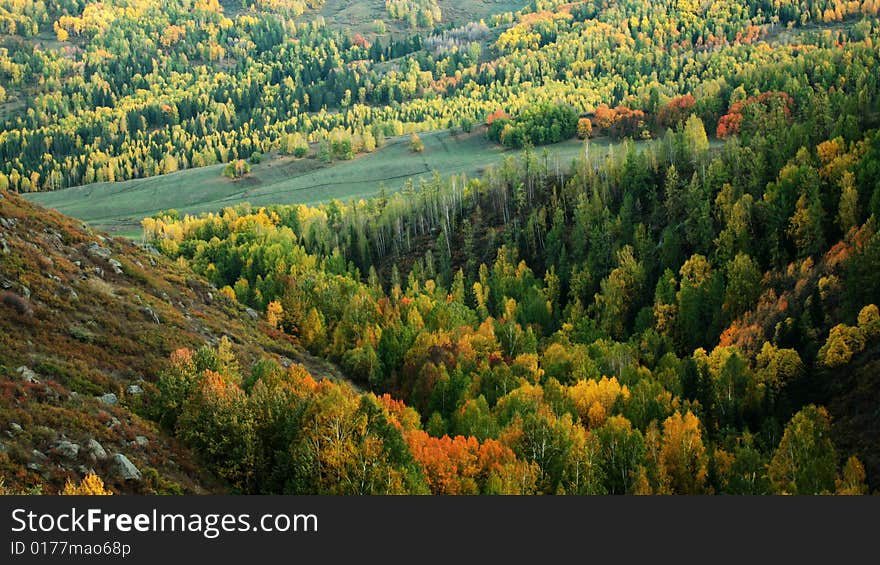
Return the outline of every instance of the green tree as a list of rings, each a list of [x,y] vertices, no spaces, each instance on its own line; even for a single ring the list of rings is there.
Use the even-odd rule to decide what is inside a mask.
[[[786,426],[781,442],[775,451],[768,470],[770,480],[777,491],[790,494],[815,494],[830,493],[834,491],[837,465],[837,454],[831,438],[831,419],[825,408],[809,405],[797,413]]]
[[[755,305],[761,292],[761,282],[762,274],[757,264],[749,255],[742,253],[737,253],[736,257],[727,264],[727,283],[723,307],[730,319],[736,319]]]

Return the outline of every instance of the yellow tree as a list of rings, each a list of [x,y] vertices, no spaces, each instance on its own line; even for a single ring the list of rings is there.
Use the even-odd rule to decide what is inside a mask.
[[[707,457],[706,450],[701,438],[700,421],[692,412],[688,411],[683,417],[680,413],[675,413],[664,421],[662,444],[660,450],[660,462],[670,483],[673,492],[681,494],[698,494],[704,492],[707,473]]]
[[[82,479],[78,485],[74,483],[68,478],[64,488],[61,493],[63,495],[113,495],[112,491],[106,489],[101,478],[93,473],[89,473]]]
[[[271,301],[267,306],[267,314],[266,312],[267,323],[273,328],[278,328],[280,325],[284,311],[280,301]]]

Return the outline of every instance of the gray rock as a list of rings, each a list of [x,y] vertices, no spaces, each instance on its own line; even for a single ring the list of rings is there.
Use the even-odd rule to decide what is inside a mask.
[[[8,452],[8,448],[5,443],[1,442],[0,443],[0,453],[6,453]]]
[[[149,440],[145,436],[139,435],[135,437],[135,439],[134,443],[139,446],[143,447],[149,444]]]
[[[56,444],[54,451],[61,456],[68,459],[74,459],[78,456],[80,448],[79,445],[66,440],[62,440]]]
[[[125,480],[141,480],[141,473],[133,463],[123,454],[118,453],[113,456],[114,468],[120,477]]]
[[[21,375],[21,379],[26,382],[33,383],[41,383],[37,377],[35,372],[30,369],[26,366],[21,366],[17,368],[17,372]]]
[[[13,423],[10,423],[10,429],[14,432],[21,432],[23,429],[21,425],[15,422],[11,422]]]
[[[24,298],[29,299],[31,295],[31,292],[29,288],[23,285],[21,285],[21,293]]]
[[[255,321],[259,319],[259,315],[255,310],[251,308],[246,308],[246,313],[251,319]]]
[[[34,471],[39,472],[42,470],[42,465],[35,463],[32,462],[27,464],[27,468]]]
[[[147,307],[143,309],[143,312],[147,318],[152,320],[155,324],[161,324],[161,321],[157,314],[152,309]]]
[[[47,456],[41,452],[35,449],[33,449],[31,453],[34,459],[35,459],[39,461],[44,461],[49,460]]]
[[[94,272],[98,277],[103,278],[104,276],[104,271],[103,269],[99,267],[95,267],[94,270]]]
[[[101,246],[96,243],[92,242],[87,246],[86,251],[87,254],[93,257],[105,260],[109,259],[111,255],[111,251]]]
[[[87,442],[86,446],[91,455],[92,455],[98,460],[102,460],[106,459],[108,455],[103,447],[99,442],[94,439],[91,439]]]
[[[114,259],[109,259],[108,262],[113,268],[116,274],[123,274],[122,264],[118,261]]]
[[[117,418],[116,417],[112,417],[108,425],[108,429],[113,429],[121,425],[121,421]]]
[[[133,395],[135,396],[143,394],[143,390],[141,386],[136,384],[132,384],[127,387],[126,392],[127,395]]]
[[[5,239],[4,238],[0,238],[0,253],[1,251],[4,255],[10,253],[10,249]]]
[[[115,393],[106,393],[106,394],[96,397],[97,400],[107,405],[112,406],[116,405],[118,403],[118,399]]]

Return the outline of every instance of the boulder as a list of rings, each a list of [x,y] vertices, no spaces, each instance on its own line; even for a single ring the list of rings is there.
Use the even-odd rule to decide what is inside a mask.
[[[113,456],[114,469],[123,480],[141,480],[141,473],[133,463],[123,454],[118,453]]]
[[[136,384],[133,384],[128,386],[126,390],[126,394],[136,396],[143,395],[144,391],[141,386]]]
[[[118,261],[114,259],[109,259],[108,262],[113,268],[115,273],[118,274],[123,274],[122,264]]]
[[[106,394],[96,397],[97,400],[109,406],[113,406],[118,403],[118,399],[115,393],[107,393]]]
[[[157,324],[161,324],[161,321],[157,314],[150,308],[144,308],[143,311],[144,315],[155,323]]]
[[[86,253],[94,258],[106,260],[110,258],[111,254],[110,250],[97,244],[93,242],[88,245],[86,249]]]
[[[54,452],[64,458],[69,459],[74,459],[79,455],[80,446],[67,440],[62,440],[55,445]]]
[[[15,422],[10,422],[10,427],[11,431],[16,432],[21,432],[23,429],[21,425]]]
[[[143,447],[149,444],[149,440],[145,436],[139,435],[135,437],[134,443],[139,446]]]
[[[246,313],[251,319],[255,321],[259,319],[259,315],[255,310],[251,308],[246,308]]]
[[[26,366],[21,366],[17,368],[17,372],[21,375],[21,379],[26,382],[33,383],[40,383],[39,379],[37,378],[36,373]]]
[[[104,448],[99,442],[94,439],[90,439],[87,443],[86,446],[91,455],[92,455],[98,460],[103,460],[107,458],[107,454]]]

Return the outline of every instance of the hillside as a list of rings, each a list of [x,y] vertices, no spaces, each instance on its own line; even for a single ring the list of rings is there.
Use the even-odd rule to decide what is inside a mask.
[[[140,219],[173,208],[184,215],[218,211],[224,207],[246,202],[256,206],[275,204],[315,204],[337,199],[345,201],[373,196],[384,186],[388,192],[399,191],[408,181],[417,185],[422,180],[430,180],[435,171],[444,175],[463,174],[471,178],[478,177],[486,168],[499,165],[503,159],[518,154],[485,140],[484,129],[470,134],[452,135],[447,131],[422,134],[425,150],[418,154],[409,150],[408,136],[389,139],[387,145],[373,153],[350,160],[325,164],[314,158],[300,159],[275,155],[252,167],[251,173],[242,179],[231,180],[222,176],[222,165],[191,169],[160,176],[114,183],[98,183],[51,192],[24,194],[25,198],[83,220],[96,228],[131,237],[140,237]],[[551,158],[567,168],[573,159],[583,151],[581,142],[571,140],[548,146]],[[592,153],[604,154],[610,144],[606,138],[593,141]]]
[[[121,239],[107,238],[62,215],[33,206],[14,194],[0,192],[0,421],[0,474],[7,488],[21,489],[44,483],[46,492],[54,492],[69,476],[77,480],[92,468],[117,492],[220,492],[226,488],[201,465],[196,457],[156,425],[134,414],[144,389],[148,389],[172,352],[183,347],[196,348],[228,338],[243,367],[264,356],[284,363],[306,362],[315,376],[338,374],[309,356],[212,288],[205,280],[165,258]],[[141,480],[124,480],[114,455],[122,454],[141,472]]]
[[[251,494],[864,494],[880,488],[878,355],[880,351],[880,1],[498,0],[130,0],[31,2],[0,0],[0,192],[0,224],[1,402],[0,493],[39,487],[51,492],[94,469],[115,492],[229,492]]]

